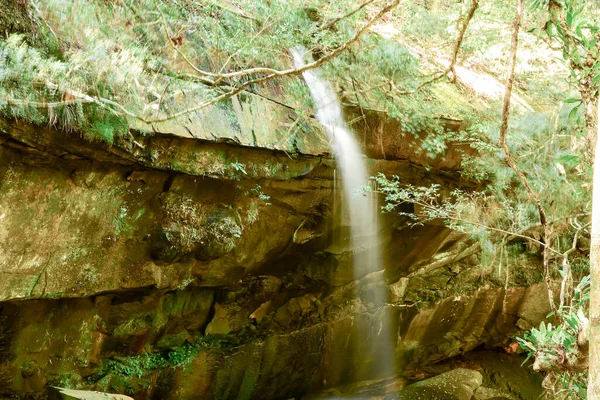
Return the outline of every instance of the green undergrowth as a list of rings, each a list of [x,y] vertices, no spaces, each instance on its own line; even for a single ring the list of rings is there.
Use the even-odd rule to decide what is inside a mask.
[[[88,383],[96,383],[109,374],[122,377],[143,378],[156,371],[171,368],[187,367],[197,354],[205,350],[226,351],[261,339],[265,336],[260,330],[250,329],[245,329],[235,334],[198,336],[194,339],[193,343],[187,342],[182,345],[165,350],[145,353],[139,355],[120,357],[104,361],[100,368],[93,374],[88,377]]]
[[[76,130],[109,142],[126,133],[129,118],[155,120],[181,113],[192,118],[196,113],[184,114],[193,106],[222,94],[220,86],[233,87],[261,75],[243,74],[234,78],[218,79],[216,85],[195,70],[228,73],[258,66],[284,70],[292,66],[289,49],[301,45],[311,50],[316,57],[330,52],[352,38],[377,9],[357,8],[358,3],[313,0],[308,8],[305,3],[276,0],[265,2],[241,0],[232,8],[226,3],[212,1],[166,2],[144,1],[137,2],[92,0],[84,3],[55,0],[42,0],[35,3],[39,42],[33,47],[24,34],[13,34],[0,44],[0,110],[5,115],[68,130]],[[422,9],[404,10],[400,7],[387,16],[399,27],[406,25],[396,38],[372,32],[364,34],[353,47],[324,65],[322,71],[339,93],[345,104],[382,111],[399,122],[404,132],[416,136],[425,131],[441,133],[436,117],[443,114],[470,120],[473,112],[472,102],[463,100],[465,94],[459,86],[441,81],[416,90],[430,75],[443,67],[436,62],[423,62],[417,43],[424,37],[438,39],[434,47],[447,48],[448,31],[455,37],[454,27],[463,7],[452,5],[438,16],[434,33],[427,31],[432,13]],[[288,77],[266,87],[251,85],[247,90],[275,97],[294,108],[301,121],[314,113],[307,88],[297,77]],[[216,103],[226,113],[231,111],[231,101]],[[427,143],[427,151],[436,150],[440,143]],[[397,38],[413,37],[415,43],[410,45]],[[411,14],[411,23],[405,25],[404,16]],[[418,24],[415,16],[424,13]]]
[[[0,116],[17,119],[40,125],[48,125],[67,132],[77,132],[89,139],[98,139],[113,144],[115,139],[124,137],[128,131],[128,125],[124,117],[99,104],[80,102],[78,93],[101,97],[113,97],[113,90],[88,71],[78,79],[74,78],[76,67],[51,55],[43,49],[33,47],[27,43],[25,34],[13,34],[0,43]],[[93,93],[85,86],[95,80]]]
[[[588,369],[588,345],[589,319],[590,277],[586,276],[575,286],[566,305],[562,305],[556,312],[551,313],[548,317],[554,317],[554,323],[542,321],[539,326],[524,332],[523,336],[515,338],[527,356],[524,363],[533,358],[533,370],[546,372],[545,387],[547,399],[587,399]]]
[[[166,351],[147,353],[135,356],[125,357],[120,357],[116,360],[110,360],[104,364],[98,372],[89,378],[89,382],[94,382],[109,374],[115,374],[127,377],[136,377],[141,378],[156,370],[170,367],[174,368],[187,365],[198,352],[207,347],[201,344],[197,344],[185,343],[185,344]]]

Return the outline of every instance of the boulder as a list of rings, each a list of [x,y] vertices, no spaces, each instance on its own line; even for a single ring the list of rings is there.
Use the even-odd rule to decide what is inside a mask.
[[[408,400],[471,400],[475,391],[481,386],[483,379],[482,375],[477,371],[461,368],[459,368],[419,382],[410,385],[400,391],[399,393],[386,397],[386,400],[395,400],[399,399]]]
[[[67,400],[134,400],[133,398],[125,395],[105,393],[96,391],[75,390],[66,388],[54,387],[60,396],[60,399]]]

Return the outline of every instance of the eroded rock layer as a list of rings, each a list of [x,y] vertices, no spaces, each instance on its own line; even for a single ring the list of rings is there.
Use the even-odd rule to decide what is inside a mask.
[[[436,224],[412,227],[398,215],[386,215],[380,232],[386,271],[355,277],[348,260],[353,249],[332,241],[348,224],[334,224],[333,212],[338,205],[335,194],[334,162],[321,150],[290,153],[272,146],[247,147],[172,134],[138,135],[109,146],[70,134],[11,121],[1,121],[0,134],[0,395],[44,398],[48,386],[119,392],[141,399],[195,398],[248,399],[287,398],[350,381],[377,378],[377,360],[367,353],[356,331],[364,328],[373,342],[387,330],[395,337],[396,372],[400,375],[481,346],[503,346],[518,329],[538,323],[547,313],[546,289],[541,286],[505,288],[482,284],[476,246],[463,235]],[[450,189],[460,185],[452,159],[439,160],[439,166],[427,170],[415,159],[405,159],[392,150],[383,153],[393,159],[370,159],[371,171],[398,175],[403,181],[418,184],[437,182]],[[369,292],[379,285],[386,285],[390,300],[382,305],[371,302]]]

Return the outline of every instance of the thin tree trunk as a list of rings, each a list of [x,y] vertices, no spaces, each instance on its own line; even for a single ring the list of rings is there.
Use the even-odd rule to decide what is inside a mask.
[[[455,67],[457,60],[458,53],[462,44],[464,37],[464,35],[475,12],[479,5],[479,0],[472,0],[471,6],[468,11],[466,16],[464,18],[460,18],[457,22],[457,28],[459,33],[453,50],[453,53],[449,68],[448,68],[452,75],[452,82],[456,82],[456,76]]]
[[[507,165],[515,172],[521,181],[525,188],[531,201],[535,204],[539,214],[540,221],[543,231],[543,257],[544,277],[547,287],[549,303],[552,311],[556,311],[556,307],[550,278],[549,263],[550,239],[549,234],[548,221],[545,210],[539,197],[536,193],[524,174],[518,166],[507,145],[507,136],[510,113],[510,103],[515,71],[520,24],[524,8],[524,0],[516,0],[516,14],[513,23],[513,30],[511,44],[511,49],[509,59],[510,64],[505,86],[502,119],[500,129],[500,139],[499,143],[504,152]]]
[[[589,349],[590,353],[589,360],[589,372],[588,395],[588,400],[600,400],[600,140],[596,140],[594,159],[593,182],[592,207],[592,225],[591,240],[590,263],[591,286],[590,309],[589,313],[590,315]],[[600,122],[597,121],[598,129],[598,138],[600,138]],[[600,101],[598,101],[599,110],[598,114],[600,117]]]

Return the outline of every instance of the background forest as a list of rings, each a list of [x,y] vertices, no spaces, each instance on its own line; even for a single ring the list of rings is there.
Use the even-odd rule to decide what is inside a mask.
[[[524,352],[535,361],[534,368],[546,373],[545,387],[554,398],[599,398],[587,393],[587,339],[591,235],[591,189],[597,119],[596,105],[600,80],[600,9],[595,1],[575,0],[456,0],[382,1],[210,0],[32,0],[1,3],[0,22],[0,111],[5,117],[48,126],[105,145],[142,149],[132,132],[151,135],[154,130],[186,120],[201,119],[207,109],[231,107],[233,96],[258,95],[293,109],[297,116],[282,141],[305,137],[315,112],[310,95],[300,76],[303,71],[319,67],[336,90],[347,112],[350,127],[359,127],[369,113],[376,112],[397,121],[415,156],[438,161],[453,147],[460,153],[462,186],[452,190],[438,186],[408,186],[383,173],[373,177],[374,187],[386,200],[382,212],[399,212],[412,225],[439,220],[456,230],[470,234],[483,270],[473,287],[486,284],[505,288],[545,281],[553,316],[539,327],[529,327],[518,340]],[[315,59],[302,69],[295,68],[289,50],[304,45]],[[378,135],[365,136],[365,147],[378,152]],[[246,173],[242,164],[225,167],[237,173]]]

